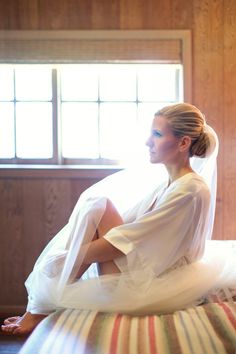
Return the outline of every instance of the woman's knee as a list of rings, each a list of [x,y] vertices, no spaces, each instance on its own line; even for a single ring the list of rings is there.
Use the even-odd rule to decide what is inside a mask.
[[[101,237],[106,234],[109,230],[115,227],[123,224],[123,220],[121,216],[115,207],[111,200],[107,199],[106,202],[106,207],[103,215],[98,226],[98,233],[99,237]]]

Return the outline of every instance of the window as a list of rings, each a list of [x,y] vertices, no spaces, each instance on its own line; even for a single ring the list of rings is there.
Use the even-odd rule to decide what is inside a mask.
[[[50,65],[30,65],[0,66],[0,82],[4,83],[4,88],[0,92],[0,158],[8,160],[37,161],[45,162],[53,160],[58,156],[58,160],[64,163],[115,163],[119,161],[123,163],[136,156],[148,135],[152,118],[156,110],[164,105],[181,101],[183,96],[182,79],[182,65],[154,64],[80,64],[78,65],[63,65],[54,67]],[[53,126],[58,127],[57,131],[53,133]]]
[[[0,159],[22,159],[26,158],[37,159],[43,158],[47,159],[53,156],[52,137],[52,90],[51,69],[49,68],[22,66],[24,67],[15,66],[17,67],[2,66],[0,69],[0,84],[1,88],[0,93]]]
[[[47,164],[82,164],[103,165],[120,163],[125,164],[146,154],[145,141],[148,136],[153,115],[162,106],[183,100],[186,95],[186,66],[182,62],[180,50],[184,47],[179,40],[174,39],[158,42],[152,35],[149,42],[143,37],[138,42],[134,35],[140,31],[119,31],[115,48],[109,34],[103,33],[104,38],[100,41],[88,40],[83,38],[71,45],[70,59],[60,59],[53,60],[40,58],[42,50],[40,41],[20,41],[21,46],[16,45],[17,41],[7,41],[8,45],[15,44],[15,56],[21,50],[20,57],[8,60],[0,58],[0,99],[0,163]],[[87,54],[86,59],[81,57],[79,61],[73,58],[74,47],[78,56]],[[126,33],[125,41],[120,41],[120,32],[128,32],[128,40]],[[54,56],[61,55],[61,48],[57,47]],[[27,54],[29,60],[21,60]],[[54,50],[59,41],[51,48]],[[140,47],[143,52],[140,58]],[[1,32],[0,34],[0,50],[1,48]],[[64,42],[64,46],[68,45],[68,41]],[[5,41],[3,52],[7,46]]]

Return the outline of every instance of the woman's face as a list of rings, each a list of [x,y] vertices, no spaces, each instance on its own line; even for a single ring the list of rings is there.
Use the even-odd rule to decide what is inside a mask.
[[[162,163],[166,164],[175,163],[178,161],[179,147],[180,139],[174,136],[166,118],[159,116],[155,116],[153,120],[151,130],[151,134],[146,143],[149,148],[150,155],[150,159],[151,163]]]

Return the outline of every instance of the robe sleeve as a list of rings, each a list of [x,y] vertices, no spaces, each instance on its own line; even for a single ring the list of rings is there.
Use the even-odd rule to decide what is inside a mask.
[[[199,213],[204,209],[201,204],[207,202],[208,198],[202,197],[202,193],[192,193],[191,191],[182,190],[170,193],[160,201],[156,209],[148,213],[137,218],[135,222],[122,225],[112,229],[103,237],[109,242],[125,254],[127,263],[129,268],[145,267],[147,266],[152,268],[156,275],[168,268],[181,258],[186,255],[191,244],[191,240],[195,237],[195,230],[199,228],[197,226],[199,219]],[[124,262],[124,257],[120,257],[116,262],[118,266]]]

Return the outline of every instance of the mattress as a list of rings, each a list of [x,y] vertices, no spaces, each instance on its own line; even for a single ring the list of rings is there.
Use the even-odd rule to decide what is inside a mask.
[[[19,354],[70,354],[74,353],[87,354],[225,354],[236,354],[236,301],[230,302],[210,303],[175,312],[171,314],[146,316],[133,316],[98,312],[94,311],[69,309],[59,310],[43,320],[30,336]]]

